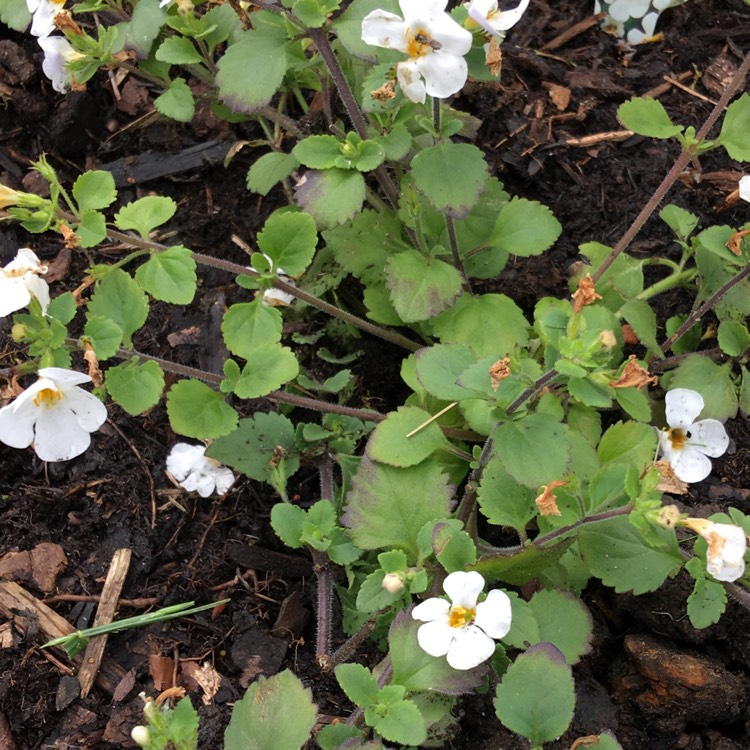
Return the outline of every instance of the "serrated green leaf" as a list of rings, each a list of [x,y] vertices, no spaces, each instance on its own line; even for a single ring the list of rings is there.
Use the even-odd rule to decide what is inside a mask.
[[[32,16],[25,3],[21,3],[16,0],[0,0],[0,20],[9,27],[19,32],[23,32],[27,30],[32,19]]]
[[[299,372],[299,364],[292,350],[277,343],[266,343],[256,347],[250,357],[234,387],[234,393],[241,398],[257,398],[268,394],[296,377]]]
[[[84,337],[89,340],[98,359],[102,361],[115,356],[122,342],[123,336],[122,328],[108,317],[93,315],[88,315],[84,330]]]
[[[377,701],[379,689],[376,679],[368,669],[362,665],[353,663],[345,663],[337,666],[334,671],[337,681],[348,698],[356,705],[365,709]]]
[[[161,8],[158,0],[140,0],[133,9],[130,22],[120,25],[120,37],[123,47],[134,51],[138,59],[143,60],[149,56],[153,42],[158,36],[166,18],[166,10]]]
[[[179,244],[160,253],[154,253],[147,262],[139,267],[136,272],[136,279],[147,292],[157,299],[174,304],[189,304],[194,298],[197,280],[196,273],[196,264],[190,251]]]
[[[87,210],[82,215],[79,223],[75,230],[78,237],[80,246],[84,248],[94,247],[102,242],[107,236],[105,216],[101,213],[93,210]]]
[[[378,713],[372,727],[385,739],[402,745],[419,746],[426,740],[427,734],[424,719],[416,704],[409,700],[402,700],[389,704],[384,713]]]
[[[88,314],[110,319],[119,326],[123,333],[123,339],[125,347],[131,347],[131,335],[144,324],[148,315],[149,305],[145,294],[131,276],[121,269],[113,269],[102,280],[97,283],[96,288],[88,304]]]
[[[312,135],[298,142],[292,151],[292,155],[302,164],[311,169],[324,170],[336,166],[336,162],[342,154],[342,144],[336,137],[329,135]]]
[[[720,135],[718,140],[732,158],[741,161],[750,161],[750,97],[749,93],[745,93],[727,107],[722,124]]]
[[[637,299],[630,299],[625,303],[621,309],[622,314],[626,321],[631,325],[639,340],[648,350],[653,355],[657,357],[663,356],[656,335],[656,317],[654,312],[646,301]]]
[[[245,359],[249,360],[259,348],[265,345],[278,343],[281,339],[282,329],[282,317],[280,312],[275,308],[263,305],[261,295],[252,302],[248,303],[238,303],[231,306],[224,315],[221,328],[225,343],[232,353]]]
[[[273,530],[285,545],[294,549],[301,547],[303,543],[301,539],[303,526],[307,518],[307,513],[298,506],[283,502],[273,506],[270,519]],[[260,470],[255,472],[261,476],[255,478],[261,481],[266,479],[266,467],[261,463]],[[242,427],[242,420],[237,431],[227,438],[232,438]],[[226,436],[223,440],[227,440]]]
[[[404,322],[409,323],[433,318],[449,308],[461,292],[463,279],[457,269],[447,263],[434,258],[426,258],[418,251],[407,251],[392,255],[387,262],[385,268],[385,282],[390,294],[394,308]]]
[[[618,462],[618,463],[631,464],[642,470],[652,463],[655,455],[658,441],[656,431],[648,425],[632,422],[618,422],[607,430],[603,436],[598,447],[598,454],[602,464]]]
[[[685,241],[696,228],[699,222],[699,218],[693,214],[680,207],[673,204],[668,204],[659,213],[660,218],[668,225],[679,239]]]
[[[550,642],[563,653],[568,664],[575,665],[583,655],[590,652],[593,632],[593,621],[585,604],[578,598],[568,592],[553,590],[542,590],[535,593],[528,604],[539,626],[538,642]]]
[[[445,521],[440,521],[433,527],[431,543],[433,552],[438,561],[448,573],[465,570],[466,566],[474,564],[477,558],[477,551],[473,539],[462,527],[462,523],[456,519],[452,519]]]
[[[390,413],[386,419],[378,424],[371,436],[366,449],[367,454],[372,460],[392,466],[405,467],[419,464],[440,448],[446,447],[448,443],[439,426],[434,421],[428,424],[410,437],[407,437],[411,432],[430,420],[432,416],[427,412],[416,407],[402,406],[395,412]]]
[[[139,363],[137,357],[128,362],[108,368],[106,372],[105,383],[107,390],[114,401],[120,405],[125,411],[134,416],[141,414],[158,403],[164,388],[164,375],[159,365],[153,361]]]
[[[726,608],[727,600],[726,588],[720,583],[709,578],[706,574],[704,563],[701,559],[694,557],[687,561],[686,566],[687,571],[695,578],[694,588],[687,600],[687,613],[693,628],[702,629],[714,624],[719,621]]]
[[[97,210],[105,208],[112,204],[117,199],[117,192],[114,179],[110,172],[98,170],[85,172],[76,179],[72,189],[73,196],[81,212],[88,210]]]
[[[138,232],[144,239],[148,239],[150,232],[154,229],[170,220],[175,213],[177,207],[175,201],[169,197],[159,196],[148,196],[129,203],[115,215],[115,223],[118,229],[123,230],[132,229]]]
[[[647,397],[642,391],[635,387],[615,388],[615,398],[623,410],[636,421],[649,423],[651,420],[651,412],[650,403]]]
[[[544,743],[556,739],[566,731],[573,717],[575,697],[572,673],[562,653],[548,642],[532,646],[509,666],[497,688],[494,703],[496,714],[506,728],[529,739],[533,747],[539,747]]]
[[[414,157],[411,164],[412,174],[416,187],[424,194],[435,209],[455,219],[463,219],[478,201],[488,177],[487,165],[481,151],[473,145],[457,143],[446,143],[424,149]]]
[[[292,172],[300,164],[292,154],[273,152],[263,155],[252,164],[247,175],[247,189],[264,196],[278,183],[290,176]]]
[[[226,403],[222,394],[215,391],[197,380],[182,380],[171,387],[167,396],[167,410],[171,425],[175,432],[190,437],[201,439],[217,438],[228,434],[237,427],[238,416],[234,409]]]
[[[274,270],[283,269],[283,273],[293,277],[299,276],[306,270],[313,258],[318,240],[315,222],[311,215],[301,212],[295,213],[288,212],[274,214],[267,219],[262,230],[257,237],[258,246],[273,262]]]
[[[524,257],[539,255],[553,245],[561,233],[562,227],[549,208],[537,202],[524,199],[514,198],[501,209],[494,228],[488,242],[493,247],[513,255]]]
[[[354,544],[362,549],[398,548],[403,550],[415,560],[418,553],[417,537],[420,530],[425,524],[448,516],[452,492],[446,476],[435,461],[427,460],[416,466],[403,469],[376,463],[365,457],[352,481],[352,489],[348,494],[341,522],[349,531]],[[409,502],[404,502],[404,498],[409,498]]]
[[[750,346],[750,334],[746,326],[738,320],[724,320],[720,322],[718,330],[718,343],[723,352],[729,356],[738,357],[744,354]]]
[[[420,385],[430,394],[440,399],[448,401],[461,400],[470,395],[464,387],[458,384],[458,378],[467,368],[476,363],[476,357],[467,344],[438,344],[417,351],[415,355],[415,372]]]
[[[312,694],[289,669],[268,678],[261,676],[250,686],[241,700],[236,703],[224,737],[224,750],[299,750],[308,740],[317,717],[317,707],[312,701]]]
[[[319,227],[323,229],[331,228],[348,220],[361,210],[365,196],[365,184],[363,176],[359,172],[334,168],[322,171],[308,170],[295,187],[295,198],[301,207],[313,216]]]
[[[77,305],[74,297],[70,292],[66,292],[52,299],[49,304],[47,310],[47,316],[55,319],[64,325],[66,325],[72,321],[76,314],[77,310]]]
[[[514,585],[524,585],[537,578],[548,568],[556,564],[573,542],[573,538],[568,538],[556,544],[546,546],[542,549],[531,545],[525,547],[519,552],[508,555],[504,553],[484,554],[470,569],[479,572],[489,579],[503,582]]]
[[[190,88],[184,79],[180,78],[176,78],[171,81],[168,89],[154,100],[154,107],[159,113],[176,121],[181,122],[188,122],[192,121],[195,111],[195,100]]]
[[[623,126],[643,136],[663,139],[670,138],[682,132],[683,128],[673,124],[663,105],[658,100],[648,97],[639,97],[628,100],[619,106],[617,113],[617,118]]]
[[[155,56],[156,60],[171,64],[182,65],[197,64],[202,62],[203,58],[191,40],[182,36],[173,36],[167,38],[161,43],[156,51]]]
[[[537,510],[534,500],[536,496],[535,489],[528,488],[519,483],[509,475],[499,457],[493,454],[485,468],[478,491],[478,501],[481,509],[488,522],[494,525],[509,526],[521,532],[536,514]]]

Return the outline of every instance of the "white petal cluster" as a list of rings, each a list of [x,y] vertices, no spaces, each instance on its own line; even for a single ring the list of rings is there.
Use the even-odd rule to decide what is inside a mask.
[[[598,14],[603,10],[607,15],[602,25],[604,29],[621,37],[631,44],[638,44],[654,36],[657,21],[662,12],[668,8],[675,7],[682,4],[688,0],[595,0],[594,13]],[[632,26],[626,33],[625,28],[627,23]],[[632,21],[636,20],[637,24],[633,25]]]
[[[63,11],[65,0],[26,0],[26,4],[29,10],[32,14],[32,21],[30,32],[34,37],[46,37],[56,29],[54,20],[57,15]]]
[[[215,460],[205,456],[205,446],[182,443],[176,443],[172,449],[167,459],[166,466],[168,472],[187,491],[196,492],[202,497],[208,497],[213,494],[224,495],[236,480],[232,471]]]
[[[670,391],[666,394],[666,419],[669,429],[662,430],[660,437],[660,455],[669,462],[676,476],[684,482],[692,483],[701,481],[709,475],[712,467],[709,457],[719,457],[728,449],[729,439],[723,424],[714,418],[695,421],[704,408],[704,400],[700,394],[690,389],[678,388]]]
[[[701,535],[708,544],[707,559],[707,571],[718,581],[732,582],[743,576],[745,569],[745,563],[744,559],[747,548],[747,536],[742,528],[731,524],[717,523],[704,519],[689,518],[680,523]]]
[[[107,418],[107,408],[98,398],[77,386],[92,380],[88,375],[61,368],[52,367],[39,370],[39,380],[23,392],[10,404],[0,409],[0,441],[14,448],[25,448],[32,444],[39,458],[46,461],[62,461],[71,459],[81,454],[89,447],[91,440],[90,433],[98,430]]]
[[[66,63],[75,53],[68,40],[63,36],[52,36],[52,32],[56,30],[55,23],[56,16],[64,12],[65,0],[26,0],[27,7],[32,14],[32,24],[29,33],[38,38],[38,42],[44,53],[42,67],[43,71],[52,83],[53,89],[61,93],[67,92],[70,88],[71,76],[66,67]]]
[[[503,37],[508,30],[518,22],[528,7],[530,0],[522,0],[516,8],[500,11],[496,0],[471,0],[467,7],[468,16],[489,34],[494,36]]]
[[[14,259],[0,270],[0,317],[6,316],[28,305],[32,298],[36,298],[40,304],[44,315],[50,302],[49,288],[46,282],[39,276],[47,272],[47,266],[41,264],[39,259],[33,251],[27,248],[21,248]]]
[[[501,639],[509,632],[511,624],[511,606],[509,597],[501,590],[491,590],[483,602],[477,603],[478,598],[484,587],[484,578],[477,572],[459,572],[448,574],[443,584],[444,591],[449,595],[450,601],[440,598],[427,599],[412,610],[412,618],[426,623],[418,629],[418,641],[421,648],[433,657],[446,656],[449,665],[458,670],[472,669],[491,657],[495,649],[494,639]]]
[[[445,11],[448,0],[400,0],[399,4],[404,18],[381,9],[374,10],[362,20],[362,39],[368,44],[398,51],[408,55],[409,59],[396,64],[397,80],[405,96],[413,102],[424,102],[427,95],[438,98],[445,98],[459,91],[465,83],[468,75],[468,68],[463,56],[467,54],[472,45],[472,34],[458,24]]]

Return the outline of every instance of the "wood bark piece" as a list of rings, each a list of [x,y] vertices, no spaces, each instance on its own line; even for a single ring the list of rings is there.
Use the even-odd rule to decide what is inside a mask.
[[[120,596],[129,567],[131,556],[131,550],[127,548],[115,550],[102,591],[101,598],[93,624],[94,627],[111,623],[114,618]],[[78,674],[78,679],[81,690],[81,698],[86,697],[90,691],[101,663],[108,637],[107,633],[90,638],[83,656],[83,662]]]
[[[29,592],[14,582],[0,582],[0,614],[9,619],[13,619],[27,629],[37,628],[46,641],[68,635],[77,631],[67,621],[42,602],[37,599]],[[125,674],[125,670],[111,658],[103,658],[95,683],[111,695],[118,684]],[[72,661],[78,665],[81,661],[81,657],[76,657]]]

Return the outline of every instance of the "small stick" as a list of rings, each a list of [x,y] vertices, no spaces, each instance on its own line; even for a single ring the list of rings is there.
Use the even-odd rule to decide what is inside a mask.
[[[707,96],[701,94],[686,86],[679,81],[674,79],[667,75],[663,75],[663,79],[674,86],[687,93],[701,100],[716,106],[719,103]]]
[[[457,405],[458,402],[453,402],[439,411],[406,435],[406,439],[411,437],[440,417],[452,408]]]
[[[542,51],[551,51],[558,48],[581,33],[582,33],[598,23],[605,18],[606,14],[602,12],[588,17],[582,21],[572,26],[545,44],[541,48]]]
[[[131,550],[126,548],[115,550],[102,591],[101,598],[93,624],[94,627],[113,622],[119,598],[129,567],[131,556]],[[78,680],[81,687],[81,698],[85,698],[90,691],[102,660],[108,636],[104,634],[90,638],[83,655],[83,662],[78,674]]]

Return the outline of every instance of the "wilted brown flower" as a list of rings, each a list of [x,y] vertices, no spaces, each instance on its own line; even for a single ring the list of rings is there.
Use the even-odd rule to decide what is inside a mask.
[[[395,83],[392,81],[387,81],[384,85],[377,89],[370,92],[373,99],[382,103],[387,102],[395,97]]]
[[[491,379],[491,383],[493,391],[497,391],[500,381],[512,374],[509,365],[510,360],[508,356],[497,361],[490,366],[489,372]]]
[[[617,380],[610,381],[609,385],[615,388],[637,387],[638,388],[647,385],[656,385],[658,381],[656,377],[652,375],[636,361],[635,355],[630,355],[629,359]]]
[[[485,64],[490,73],[495,77],[499,77],[502,67],[502,52],[497,37],[493,36],[490,41],[486,54]]]
[[[688,484],[679,479],[675,474],[669,461],[665,460],[655,461],[655,466],[662,477],[656,488],[657,490],[671,494],[683,495],[688,493]]]
[[[583,307],[589,305],[602,298],[595,290],[594,283],[589,272],[586,275],[579,280],[577,290],[572,294],[573,302],[573,310],[575,314],[581,311]]]
[[[542,493],[534,500],[537,506],[539,511],[542,516],[548,516],[553,515],[558,516],[562,515],[556,503],[556,497],[553,492],[554,488],[566,485],[567,481],[554,480],[548,485],[542,487]]]

